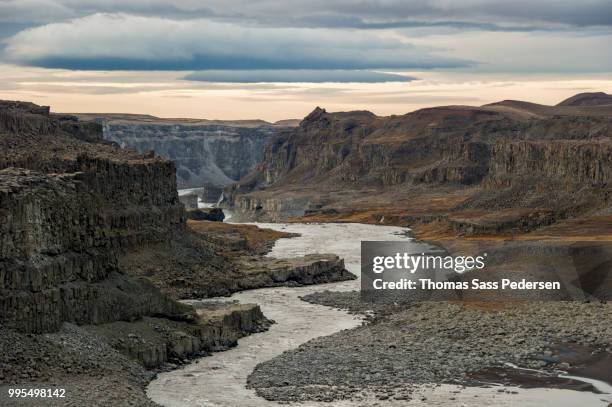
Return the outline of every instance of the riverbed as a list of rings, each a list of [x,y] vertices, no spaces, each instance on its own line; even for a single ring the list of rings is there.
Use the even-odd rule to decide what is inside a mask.
[[[302,301],[300,296],[327,289],[334,291],[359,290],[359,280],[352,280],[315,286],[267,288],[242,292],[221,300],[259,304],[264,314],[277,322],[267,331],[240,339],[237,347],[202,358],[174,371],[162,373],[148,387],[147,394],[154,401],[165,406],[230,407],[251,407],[282,405],[267,401],[257,396],[254,390],[246,388],[247,377],[257,365],[316,337],[329,335],[341,330],[354,328],[362,323],[361,318],[346,312]],[[422,387],[411,401],[347,401],[328,403],[313,403],[291,404],[295,406],[401,406],[405,405],[450,406],[567,406],[607,406],[610,401],[609,394],[547,389],[524,389],[494,386],[488,388],[432,385]],[[365,240],[406,241],[413,245],[415,254],[422,251],[426,246],[413,241],[405,228],[357,224],[256,224],[260,226],[300,234],[300,237],[279,240],[269,255],[280,258],[300,256],[310,253],[332,253],[344,258],[347,269],[356,275],[360,275],[360,241]]]

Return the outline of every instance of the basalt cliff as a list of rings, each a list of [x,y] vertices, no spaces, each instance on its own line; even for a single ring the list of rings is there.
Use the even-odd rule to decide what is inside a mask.
[[[380,117],[366,111],[329,113],[319,107],[302,120],[298,128],[280,133],[268,145],[262,162],[253,172],[225,191],[226,203],[242,218],[275,220],[297,218],[315,221],[351,221],[410,226],[420,238],[438,242],[450,250],[470,252],[492,251],[496,254],[489,264],[512,268],[531,275],[551,271],[550,260],[554,257],[558,263],[569,264],[555,269],[571,269],[567,278],[576,278],[577,263],[585,266],[577,274],[596,273],[597,279],[612,284],[612,278],[607,272],[612,253],[606,242],[612,240],[611,194],[612,190],[612,97],[604,93],[579,94],[553,106],[510,100],[477,107],[465,106],[447,106],[423,109],[400,116]],[[533,258],[537,265],[526,265],[525,256]],[[512,263],[508,259],[522,259]]]
[[[222,188],[233,183],[252,171],[262,158],[265,145],[278,131],[297,125],[296,121],[284,121],[277,123],[270,123],[259,120],[225,121],[190,119],[165,119],[144,115],[112,114],[78,114],[81,119],[94,120],[102,125],[104,139],[118,143],[122,148],[129,148],[141,153],[151,151],[174,162],[177,169],[177,182],[179,188],[203,188],[203,198],[214,203],[219,198]]]
[[[193,307],[176,300],[183,298],[200,298],[271,285],[302,284],[353,278],[344,268],[341,258],[325,255],[286,260],[264,259],[259,256],[267,251],[274,240],[286,236],[260,230],[232,228],[232,233],[209,222],[188,222],[178,196],[174,163],[151,152],[143,155],[103,139],[101,124],[79,121],[75,116],[51,114],[49,108],[24,102],[0,101],[0,348],[0,386],[30,383],[47,387],[57,383],[71,391],[71,400],[81,405],[118,405],[124,402],[139,405],[150,405],[143,388],[158,368],[233,345],[239,337],[266,329],[270,323],[255,304]],[[5,404],[6,390],[0,396],[0,404]],[[259,261],[253,266],[247,259]]]

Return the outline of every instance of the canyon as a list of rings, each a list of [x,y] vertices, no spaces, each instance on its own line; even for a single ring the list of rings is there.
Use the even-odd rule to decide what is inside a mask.
[[[146,115],[112,114],[81,114],[76,115],[83,120],[96,122],[102,125],[104,139],[114,142],[123,148],[128,148],[141,153],[151,151],[174,162],[177,170],[177,183],[179,188],[202,188],[201,195],[206,201],[213,202],[217,201],[224,187],[235,182],[253,170],[263,157],[263,152],[268,140],[278,133],[297,125],[297,120],[286,120],[275,123],[271,123],[260,120],[247,120],[227,121],[196,119],[164,119]]]
[[[570,372],[609,381],[609,300],[612,287],[612,222],[610,218],[612,162],[612,105],[606,93],[579,94],[552,107],[519,101],[504,101],[479,107],[447,106],[424,109],[399,116],[380,117],[366,111],[330,113],[318,107],[299,123],[227,122],[116,114],[53,114],[49,108],[25,102],[0,101],[0,346],[0,386],[65,386],[74,405],[154,405],[144,390],[158,372],[166,371],[182,387],[184,371],[174,370],[197,358],[235,346],[241,337],[269,330],[274,323],[252,299],[265,305],[282,326],[280,342],[297,339],[288,327],[306,322],[307,308],[327,317],[326,327],[315,327],[294,346],[268,344],[263,354],[227,386],[261,406],[268,402],[359,402],[365,390],[377,403],[392,398],[397,404],[415,396],[413,384],[495,382],[516,387],[518,378],[500,365],[506,362],[543,370],[548,385],[561,385],[554,372],[567,363],[567,342],[584,348],[589,357],[573,360]],[[421,245],[460,255],[488,254],[486,272],[497,276],[544,281],[553,274],[576,290],[562,290],[553,297],[531,296],[507,299],[500,293],[427,306],[402,301],[366,307],[360,300],[355,277],[346,267],[358,269],[357,241],[380,235],[393,240],[411,240],[406,227]],[[177,193],[178,186],[201,188],[202,199],[215,201],[223,188],[221,206],[230,212],[232,221],[286,221],[285,225],[236,224],[202,220],[184,208]],[[157,380],[150,395],[166,404],[171,396]],[[268,256],[278,240],[289,242],[282,258]],[[337,291],[315,292],[317,288],[290,288],[331,282]],[[362,327],[351,317],[322,305],[364,315]],[[541,306],[547,300],[579,299],[580,303]],[[312,253],[305,250],[307,244],[323,251],[329,248],[343,253]],[[232,404],[232,394],[219,394],[220,403]],[[456,318],[465,319],[466,329],[457,329]],[[336,333],[335,318],[347,329]],[[301,313],[295,322],[287,307]],[[235,293],[239,302],[220,299]],[[194,361],[185,370],[200,372]],[[457,348],[452,357],[439,350]],[[504,323],[518,333],[508,336]],[[599,362],[604,372],[591,372]],[[339,255],[350,254],[347,266]],[[363,347],[376,350],[364,356]],[[403,326],[419,327],[408,333]],[[474,270],[468,278],[482,277]],[[401,391],[384,383],[401,385]]]

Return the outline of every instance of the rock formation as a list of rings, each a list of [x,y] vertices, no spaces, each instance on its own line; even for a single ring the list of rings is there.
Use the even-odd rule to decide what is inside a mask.
[[[199,221],[214,221],[221,222],[225,219],[225,215],[221,208],[203,208],[201,209],[196,209],[188,210],[186,213],[188,219]]]
[[[4,325],[26,332],[46,332],[58,330],[63,321],[84,324],[126,320],[144,315],[166,315],[173,318],[189,313],[188,309],[164,297],[148,282],[131,279],[119,272],[117,258],[120,251],[166,240],[169,235],[184,229],[183,209],[178,201],[172,163],[159,159],[147,159],[127,151],[119,151],[113,146],[83,141],[83,138],[102,140],[97,127],[80,128],[75,120],[49,116],[48,110],[33,105],[12,103],[2,111],[2,127],[6,133],[0,139],[0,168],[5,168],[0,174],[2,219],[1,273],[3,294],[0,299],[0,318]],[[70,131],[65,130],[66,120],[70,125]],[[86,135],[77,139],[73,133]],[[141,295],[125,295],[131,291]]]

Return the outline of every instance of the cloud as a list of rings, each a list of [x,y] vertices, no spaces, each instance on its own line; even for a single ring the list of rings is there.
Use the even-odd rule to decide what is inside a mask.
[[[599,25],[612,26],[612,3],[608,0],[586,0],[578,2],[573,0],[514,0],[463,0],[459,1],[437,0],[371,0],[367,1],[345,0],[312,0],[306,3],[300,0],[270,1],[226,0],[208,0],[206,5],[217,14],[229,13],[233,10],[240,10],[241,15],[268,21],[281,20],[282,18],[301,19],[315,26],[318,22],[335,21],[340,26],[343,20],[348,23],[358,21],[362,24],[375,23],[416,23],[483,24],[508,25],[515,28],[524,25],[536,25],[542,27],[549,25],[560,25],[582,27]]]
[[[370,83],[393,82],[406,82],[414,80],[415,78],[403,75],[360,70],[305,70],[300,69],[296,70],[217,70],[199,71],[186,75],[184,79],[193,81],[214,82],[243,83],[275,82],[280,83],[293,83],[297,82],[312,83],[324,83],[328,82],[343,83]]]
[[[19,18],[21,22],[50,22],[62,19],[80,17],[101,12],[119,12],[147,16],[162,16],[172,18],[186,18],[209,17],[257,22],[264,25],[287,26],[304,25],[314,27],[369,27],[426,25],[430,24],[472,29],[517,30],[524,29],[528,31],[532,29],[565,26],[581,27],[600,26],[612,26],[612,3],[608,0],[512,0],[463,0],[459,1],[437,0],[332,0],[262,0],[258,1],[244,0],[172,0],[0,0],[0,21],[9,21]]]
[[[48,22],[77,16],[78,14],[68,6],[63,5],[61,1],[51,0],[0,0],[0,22],[7,23],[18,23],[23,24],[35,22]]]
[[[209,16],[213,15],[212,11],[198,1],[184,0],[173,1],[161,0],[133,0],[129,1],[119,0],[0,0],[0,22],[16,22],[29,24],[36,23],[46,23],[55,22],[72,18],[76,18],[103,12],[121,12],[140,15],[153,16],[170,16],[178,18],[189,18]]]
[[[612,34],[603,35],[568,35],[561,32],[537,33],[512,33],[492,32],[485,35],[473,32],[459,35],[416,38],[412,38],[412,42],[417,45],[428,46],[446,50],[445,55],[459,57],[480,61],[480,65],[470,67],[469,72],[498,72],[530,74],[537,73],[580,73],[587,74],[612,72],[612,53],[607,51],[612,41]]]
[[[49,24],[25,30],[8,39],[5,54],[9,61],[38,67],[90,70],[171,70],[232,69],[411,69],[449,68],[467,66],[470,62],[457,58],[448,58],[432,54],[425,48],[418,48],[396,37],[369,31],[365,32],[324,29],[252,27],[213,21],[207,19],[179,20],[118,14],[97,14],[65,22]]]
[[[345,17],[333,16],[335,17],[315,18],[311,18],[307,17],[293,22],[297,26],[306,26],[335,27],[351,28],[369,30],[380,30],[404,28],[409,29],[433,29],[432,33],[438,34],[441,30],[446,29],[460,31],[502,31],[515,32],[546,31],[554,28],[541,25],[526,25],[497,23],[470,21],[452,20],[444,20],[434,21],[407,19],[397,20],[370,21],[356,17]]]

